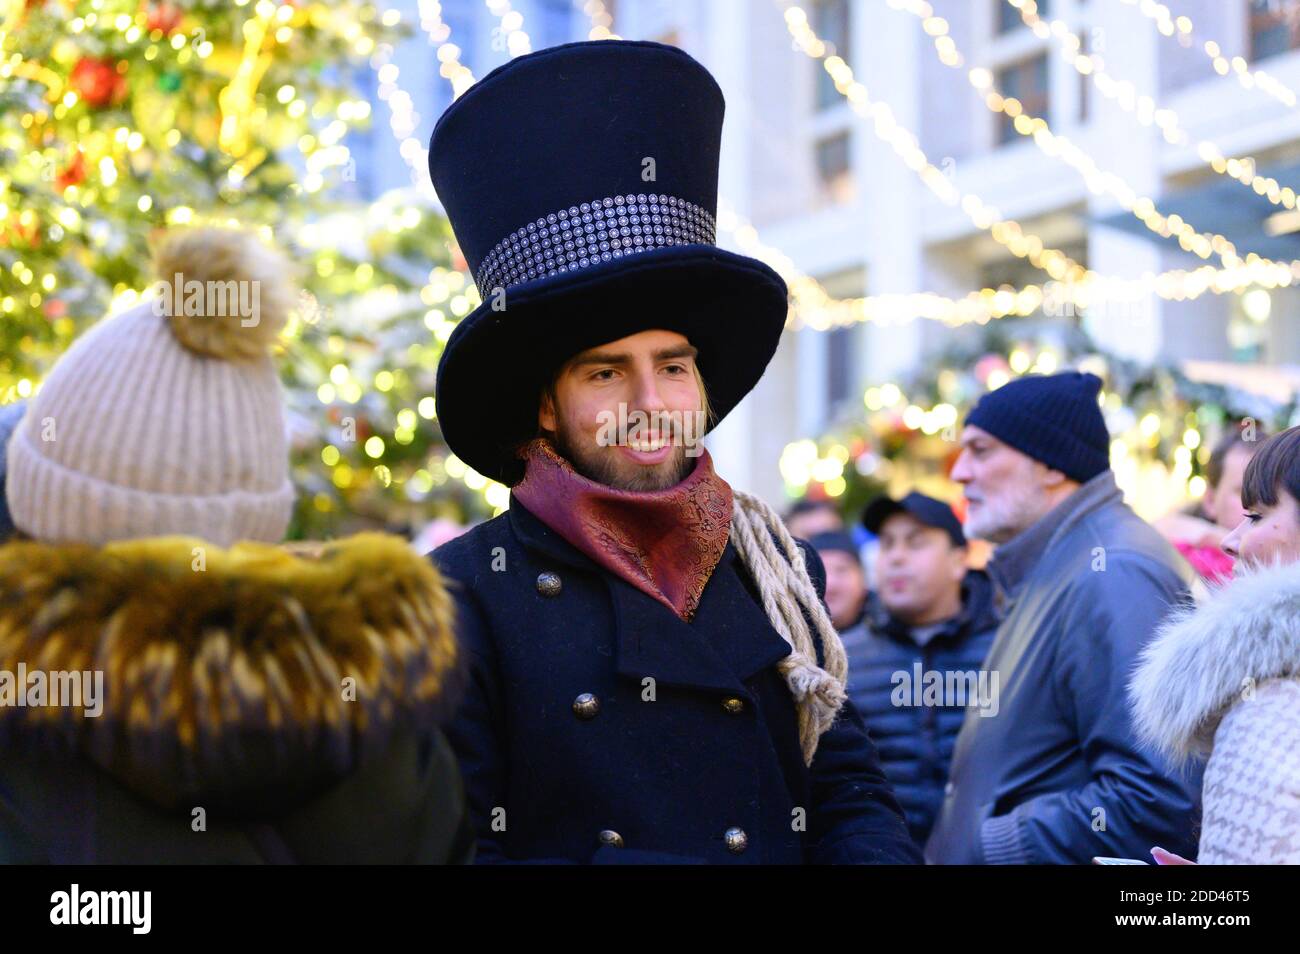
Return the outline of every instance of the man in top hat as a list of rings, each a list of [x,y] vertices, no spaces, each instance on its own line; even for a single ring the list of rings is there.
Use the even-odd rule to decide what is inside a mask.
[[[452,332],[437,372],[438,417],[449,448],[476,470],[511,486],[510,509],[434,552],[457,597],[460,636],[470,661],[466,700],[447,731],[462,765],[484,862],[919,863],[862,722],[843,695],[847,660],[823,604],[824,576],[815,554],[791,538],[770,508],[724,482],[698,439],[704,427],[725,416],[757,382],[778,344],[787,309],[786,288],[771,268],[713,245],[723,96],[707,71],[679,49],[648,42],[599,41],[568,44],[518,58],[488,75],[442,115],[430,143],[430,172],[485,303]]]
[[[967,417],[951,478],[962,484],[967,502],[966,534],[997,544],[987,570],[995,586],[994,605],[1001,623],[984,667],[998,676],[997,715],[989,718],[969,707],[956,742],[943,804],[925,851],[930,863],[988,863],[1085,864],[1098,855],[1143,859],[1155,844],[1194,857],[1199,771],[1183,774],[1138,742],[1131,721],[1126,688],[1139,654],[1168,610],[1188,597],[1193,571],[1168,543],[1125,504],[1109,465],[1109,435],[1097,401],[1102,381],[1093,374],[1070,372],[1022,377],[984,395]]]
[[[878,538],[876,566],[877,595],[856,625],[840,631],[849,661],[848,691],[879,748],[882,765],[906,814],[910,833],[919,845],[924,845],[942,802],[954,745],[967,706],[977,706],[985,719],[998,715],[997,685],[982,667],[997,628],[990,581],[983,571],[968,568],[968,542],[951,507],[941,500],[913,491],[898,499],[882,496],[869,503],[862,516],[863,525]]]

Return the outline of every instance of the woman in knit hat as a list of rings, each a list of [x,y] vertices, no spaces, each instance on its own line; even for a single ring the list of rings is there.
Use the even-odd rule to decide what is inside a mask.
[[[437,723],[456,701],[458,663],[449,598],[436,571],[401,539],[372,533],[308,548],[279,547],[293,507],[279,382],[270,352],[296,299],[286,260],[247,232],[197,229],[164,237],[156,258],[163,294],[99,323],[80,338],[52,369],[8,445],[7,492],[19,539],[0,548],[0,862],[437,862],[469,859],[473,842],[457,768]]]

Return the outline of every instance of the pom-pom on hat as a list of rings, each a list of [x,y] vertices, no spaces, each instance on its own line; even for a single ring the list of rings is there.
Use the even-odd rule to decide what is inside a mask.
[[[15,526],[40,541],[96,543],[151,536],[190,535],[225,547],[239,540],[281,541],[295,498],[288,474],[288,452],[279,379],[270,352],[296,300],[296,287],[288,259],[249,231],[205,227],[164,234],[154,245],[154,263],[159,279],[159,295],[98,323],[73,343],[47,376],[9,444],[7,492]]]

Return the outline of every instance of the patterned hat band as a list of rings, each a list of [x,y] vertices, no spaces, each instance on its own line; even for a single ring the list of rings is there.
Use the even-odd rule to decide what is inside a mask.
[[[658,194],[630,194],[596,199],[553,212],[523,226],[498,243],[482,260],[475,280],[484,301],[498,288],[506,288],[530,280],[578,270],[611,260],[663,247],[690,244],[715,244],[716,228],[714,217],[705,208],[677,197]]]

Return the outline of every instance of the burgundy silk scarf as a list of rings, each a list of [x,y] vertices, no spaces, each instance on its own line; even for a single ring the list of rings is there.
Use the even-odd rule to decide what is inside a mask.
[[[524,479],[512,489],[512,495],[552,530],[603,567],[672,609],[683,621],[692,619],[704,588],[722,556],[729,537],[733,498],[730,486],[715,473],[708,450],[703,448],[692,472],[678,484],[660,491],[628,491],[605,486],[580,475],[545,439],[538,438],[525,451],[526,470]]]

